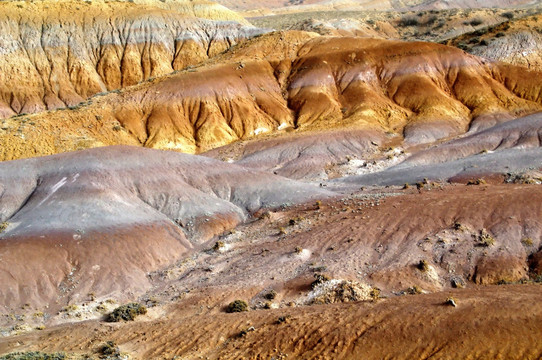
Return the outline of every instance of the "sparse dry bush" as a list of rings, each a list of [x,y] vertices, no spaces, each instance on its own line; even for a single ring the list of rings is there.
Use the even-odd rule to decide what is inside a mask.
[[[100,355],[100,359],[106,359],[113,360],[120,359],[121,357],[120,349],[114,341],[107,341],[100,349],[99,351]]]
[[[315,280],[311,283],[311,288],[315,288],[319,285],[325,282],[330,280],[330,277],[324,274],[319,273],[315,273],[314,276]]]
[[[245,301],[241,300],[238,299],[228,304],[226,311],[228,313],[232,313],[243,312],[248,311],[248,305]]]
[[[45,353],[38,351],[31,351],[29,352],[16,352],[5,355],[0,357],[0,360],[62,360],[66,359],[66,355],[63,353]]]
[[[381,292],[379,288],[373,287],[370,292],[370,296],[373,301],[377,301],[381,296]]]
[[[147,308],[143,305],[139,303],[134,302],[117,307],[113,312],[108,315],[107,321],[112,322],[118,322],[122,320],[127,321],[133,321],[137,316],[147,314]]]
[[[424,260],[420,260],[420,262],[416,266],[418,270],[425,272],[429,270],[429,265],[427,261],[423,259]]]
[[[217,241],[214,245],[212,249],[215,251],[219,251],[225,247],[225,243],[222,241]]]
[[[264,297],[265,299],[270,300],[274,300],[276,298],[277,294],[275,290],[271,290],[265,294]]]
[[[483,247],[488,247],[494,245],[495,241],[494,237],[485,229],[482,229],[479,234],[477,238],[477,245]]]
[[[417,17],[411,16],[405,16],[400,20],[398,25],[402,27],[418,26],[420,23],[419,19]]]
[[[279,324],[284,323],[288,323],[291,319],[291,315],[284,315],[286,316],[282,316],[278,317],[277,322],[275,323]]]
[[[477,179],[469,180],[467,183],[467,185],[481,185],[486,184],[486,181],[482,178]]]
[[[4,232],[7,228],[9,225],[9,223],[7,222],[4,222],[0,223],[0,233]]]

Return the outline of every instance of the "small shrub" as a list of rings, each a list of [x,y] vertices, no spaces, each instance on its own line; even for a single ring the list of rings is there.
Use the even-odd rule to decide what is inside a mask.
[[[453,226],[453,229],[457,231],[465,231],[466,229],[466,227],[462,224],[458,222],[455,222]]]
[[[506,36],[505,35],[505,33],[503,32],[499,32],[494,36],[498,38]]]
[[[298,246],[296,248],[295,246],[294,253],[299,254],[301,254],[303,252],[303,248]]]
[[[265,301],[267,302],[263,303],[262,307],[265,309],[271,309],[272,307],[272,302],[270,301]]]
[[[298,216],[298,217],[290,219],[289,221],[289,225],[292,226],[301,222],[304,220],[305,220],[305,218],[301,216]]]
[[[117,307],[113,312],[108,315],[107,321],[112,322],[118,322],[122,320],[127,321],[133,321],[139,315],[143,315],[147,313],[147,308],[143,305],[139,303],[134,302]]]
[[[418,26],[420,23],[418,18],[411,16],[410,16],[402,18],[399,22],[399,26],[403,27]]]
[[[417,265],[417,269],[421,271],[425,272],[429,270],[429,265],[427,261],[425,260],[420,260],[420,261]]]
[[[415,295],[422,294],[422,289],[415,285],[411,287],[409,287],[406,291],[406,293],[410,295]]]
[[[268,300],[274,300],[276,298],[277,294],[275,290],[270,290],[269,292],[264,295],[264,298]]]
[[[433,25],[436,21],[437,23],[438,17],[434,15],[433,15],[434,16],[430,16],[425,22],[426,25]]]
[[[459,42],[457,45],[458,48],[464,51],[470,50],[469,49],[468,45],[464,42]]]
[[[69,312],[74,312],[78,310],[80,308],[75,304],[69,304],[63,308],[63,311],[68,313]]]
[[[472,34],[475,36],[481,36],[486,34],[487,32],[488,34],[489,29],[486,27],[479,29],[473,32]]]
[[[469,180],[467,183],[467,185],[481,185],[486,184],[486,181],[484,179],[481,178],[477,179]]]
[[[212,249],[215,251],[219,251],[225,247],[225,243],[222,241],[217,241],[214,245]]]
[[[481,40],[479,44],[482,46],[488,46],[489,44],[489,43],[486,39],[482,39],[484,40]]]
[[[492,235],[488,233],[485,229],[482,229],[478,237],[478,246],[487,247],[494,245],[495,241],[495,240]]]
[[[62,360],[66,359],[66,355],[63,353],[45,353],[37,351],[31,351],[29,352],[16,352],[5,355],[0,357],[0,360]]]
[[[230,303],[229,303],[226,309],[226,312],[229,313],[243,312],[248,311],[248,305],[245,301],[241,300],[236,300]]]
[[[290,321],[291,319],[291,315],[284,315],[286,316],[282,316],[278,317],[276,324],[277,322],[277,324],[286,323]]]
[[[506,12],[502,14],[501,15],[501,16],[506,18],[510,20],[514,18],[516,16],[511,12]]]
[[[532,246],[534,242],[533,243],[533,239],[529,237],[526,237],[521,240],[521,241],[523,245],[528,246]]]
[[[379,288],[373,287],[370,292],[369,294],[371,298],[373,301],[377,301],[380,297],[381,296],[381,292]]]
[[[483,22],[484,21],[478,18],[476,18],[471,20],[470,19],[469,24],[472,26],[477,26],[482,24]]]
[[[318,273],[317,273],[313,275],[315,279],[311,284],[311,288],[315,288],[319,285],[325,282],[330,280],[330,279],[327,275]]]
[[[251,332],[255,331],[255,327],[254,326],[250,326],[250,327],[243,329],[242,329],[238,335],[239,337],[243,337],[247,335],[250,331]]]
[[[437,24],[434,27],[435,31],[436,30],[440,29],[444,27],[446,23],[446,21],[441,19],[442,20],[439,20]]]
[[[9,225],[9,223],[7,222],[4,222],[0,223],[0,233],[4,232],[7,228]]]
[[[115,342],[111,341],[107,341],[99,350],[101,360],[102,359],[115,359],[120,358],[121,355],[119,347],[117,346]]]

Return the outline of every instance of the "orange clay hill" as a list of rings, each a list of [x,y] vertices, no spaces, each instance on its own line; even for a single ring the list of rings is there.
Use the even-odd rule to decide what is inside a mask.
[[[466,132],[470,126],[482,127],[542,110],[542,96],[541,73],[488,61],[469,55],[458,49],[437,44],[348,37],[323,37],[303,32],[278,32],[250,40],[199,66],[90,99],[74,108],[6,119],[2,121],[0,140],[7,145],[0,150],[1,158],[6,160],[112,144],[126,144],[197,153],[239,140],[279,133],[349,128],[396,134],[408,145],[425,143]]]
[[[81,359],[538,359],[542,356],[542,74],[536,67],[508,58],[474,56],[460,49],[454,34],[449,45],[356,36],[328,36],[300,30],[274,31],[257,28],[223,6],[203,1],[44,1],[0,1],[0,293],[0,360]],[[520,1],[501,1],[493,17],[497,21],[509,11],[519,16],[492,43],[523,49],[518,33],[528,29],[535,40],[535,18],[522,16],[532,8]],[[469,1],[380,1],[386,9],[421,10],[471,6]],[[415,27],[397,32],[406,40],[417,39]],[[397,19],[418,14],[389,11]],[[359,1],[357,7],[377,4]]]

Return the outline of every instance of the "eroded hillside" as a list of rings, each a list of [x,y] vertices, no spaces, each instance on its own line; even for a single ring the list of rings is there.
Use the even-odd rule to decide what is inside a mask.
[[[462,48],[475,55],[490,59],[524,67],[531,70],[536,70],[540,71],[542,68],[542,54],[540,50],[542,42],[542,15],[535,15],[524,18],[515,20],[511,20],[497,26],[485,27],[473,32],[468,33],[449,41],[449,44]]]
[[[536,1],[528,0],[386,0],[382,1],[374,0],[318,1],[320,0],[288,0],[287,2],[275,0],[268,0],[261,2],[233,0],[222,0],[219,2],[230,8],[236,10],[243,10],[246,16],[254,16],[279,14],[298,13],[310,11],[360,11],[373,10],[397,12],[451,9],[506,8],[532,8],[538,5]]]
[[[196,153],[243,139],[278,132],[352,127],[400,134],[408,144],[424,143],[465,132],[472,126],[481,128],[542,109],[540,73],[526,71],[522,68],[491,63],[469,55],[458,49],[437,44],[342,37],[321,37],[301,32],[281,32],[263,36],[243,44],[201,66],[135,86],[120,92],[97,97],[71,111],[57,111],[6,119],[2,123],[0,138],[7,146],[2,149],[2,159],[8,159],[49,154],[82,148],[121,143]]]
[[[216,4],[204,1],[197,2],[179,1],[169,2],[161,7],[152,2],[137,5],[131,2],[74,1],[44,1],[20,2],[0,2],[0,46],[2,50],[0,61],[0,119],[17,114],[30,113],[76,105],[93,95],[136,84],[141,81],[173,72],[198,63],[223,51],[239,41],[252,36],[259,32],[238,15]]]

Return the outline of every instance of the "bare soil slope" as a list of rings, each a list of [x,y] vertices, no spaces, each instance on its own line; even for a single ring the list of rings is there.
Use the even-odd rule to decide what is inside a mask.
[[[108,324],[97,320],[64,325],[0,340],[0,352],[35,349],[83,354],[95,353],[105,341],[113,340],[135,359],[170,359],[175,356],[191,358],[203,357],[228,359],[282,357],[335,359],[378,358],[424,358],[428,356],[489,359],[501,356],[513,359],[538,358],[542,351],[536,339],[540,336],[541,298],[540,284],[490,285],[535,278],[540,268],[529,267],[541,246],[540,207],[542,193],[539,185],[500,185],[474,186],[456,185],[422,190],[393,190],[387,193],[357,193],[340,200],[325,200],[319,204],[271,212],[257,220],[237,228],[236,233],[223,237],[224,247],[214,252],[203,251],[151,277],[155,286],[145,299],[153,299],[149,314],[132,323]],[[247,300],[251,309],[248,313],[224,314],[224,306],[234,299]],[[385,299],[375,300],[368,294],[351,293],[350,284],[380,288]],[[343,284],[323,305],[310,305],[334,284]],[[322,273],[331,278],[317,291],[311,288],[315,273]],[[479,237],[482,230],[494,239],[493,243],[482,243]],[[265,298],[272,288],[277,294],[270,301]],[[450,295],[457,306],[444,305]],[[284,232],[276,233],[279,226],[287,228]]]
[[[326,197],[326,192],[315,187],[203,157],[127,147],[112,147],[59,155],[41,159],[32,159],[0,163],[0,222],[2,226],[0,249],[0,280],[2,284],[0,303],[2,309],[15,309],[26,303],[42,308],[46,305],[51,306],[51,310],[69,302],[81,301],[91,292],[100,297],[116,295],[122,298],[149,288],[148,272],[170,265],[184,254],[189,254],[214,236],[232,228],[246,220],[249,215],[263,207],[274,207],[306,201],[314,197]]]

